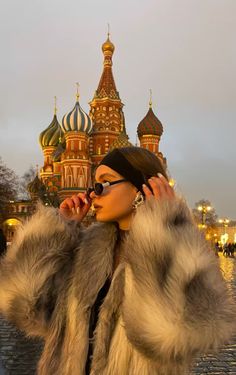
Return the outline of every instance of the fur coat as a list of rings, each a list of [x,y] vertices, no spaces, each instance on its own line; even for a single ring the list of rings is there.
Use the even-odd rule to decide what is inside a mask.
[[[87,228],[61,217],[58,210],[41,206],[34,215],[18,232],[13,244],[1,264],[0,286],[0,309],[5,316],[30,336],[39,336],[45,338],[45,347],[38,366],[38,374],[43,375],[84,375],[89,342],[88,337],[90,312],[98,293],[108,276],[112,275],[112,282],[109,290],[100,309],[99,317],[93,341],[94,347],[91,369],[91,375],[180,375],[189,374],[192,360],[195,355],[215,350],[229,339],[235,329],[235,308],[222,279],[217,260],[193,222],[189,209],[182,199],[177,198],[173,201],[151,199],[138,208],[124,244],[124,256],[113,274],[114,249],[116,244],[118,232],[116,224],[110,223],[97,223]]]

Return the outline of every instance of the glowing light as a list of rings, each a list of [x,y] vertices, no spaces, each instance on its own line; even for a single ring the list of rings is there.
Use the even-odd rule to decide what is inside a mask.
[[[198,208],[199,212],[200,211],[206,212],[205,213],[210,211],[212,208],[211,206],[199,205]]]
[[[173,188],[175,186],[176,182],[172,177],[169,181],[169,185]]]
[[[225,219],[219,219],[219,223],[224,224],[224,226],[228,226],[228,225],[230,221],[228,218],[223,218]]]
[[[220,239],[221,237],[221,242],[223,245],[227,243],[229,237],[228,233],[226,233],[222,235],[221,235]]]

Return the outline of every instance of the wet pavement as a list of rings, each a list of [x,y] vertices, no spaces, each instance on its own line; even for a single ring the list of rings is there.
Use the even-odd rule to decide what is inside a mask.
[[[215,355],[204,356],[198,360],[193,373],[195,375],[236,375],[236,336],[230,344],[224,347]],[[230,291],[236,299],[236,258],[224,258],[220,252],[219,261],[223,276],[227,283],[228,287]]]

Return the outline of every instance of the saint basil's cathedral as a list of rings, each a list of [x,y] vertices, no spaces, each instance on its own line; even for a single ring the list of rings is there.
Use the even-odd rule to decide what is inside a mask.
[[[92,183],[92,178],[95,169],[106,153],[115,148],[133,146],[130,142],[126,131],[123,105],[116,87],[112,71],[112,58],[115,48],[109,37],[109,32],[107,39],[102,46],[102,50],[104,57],[102,74],[93,98],[90,102],[90,110],[88,114],[80,107],[78,85],[77,89],[76,102],[73,109],[64,115],[60,124],[57,117],[56,104],[52,121],[48,127],[42,131],[39,137],[39,142],[43,153],[44,161],[40,171],[28,186],[31,200],[10,201],[9,206],[3,218],[0,217],[0,222],[9,243],[12,239],[17,226],[33,213],[35,209],[36,202],[41,199],[45,205],[52,205],[58,207],[62,200],[74,194],[85,191]],[[148,112],[138,125],[137,132],[140,147],[146,148],[157,155],[166,166],[166,160],[158,149],[163,130],[163,126],[152,110],[152,103],[150,99]],[[88,215],[87,225],[91,222]]]
[[[111,42],[108,34],[107,40],[102,44],[102,50],[104,57],[102,74],[93,98],[90,102],[90,110],[88,115],[80,106],[78,88],[77,89],[76,102],[73,109],[63,116],[61,126],[58,120],[56,112],[56,104],[54,111],[54,116],[51,123],[39,136],[39,140],[44,156],[44,164],[40,170],[40,181],[38,177],[30,185],[28,190],[32,193],[36,192],[36,184],[43,183],[49,193],[57,193],[60,201],[80,191],[85,191],[92,183],[92,178],[94,170],[106,153],[115,148],[131,146],[126,130],[123,109],[123,104],[117,90],[112,70],[112,58],[115,48],[113,43]],[[166,161],[159,149],[159,144],[163,129],[162,124],[155,115],[152,109],[152,104],[150,98],[149,109],[146,115],[137,127],[137,132],[140,143],[140,147],[147,148],[158,156],[166,165]]]

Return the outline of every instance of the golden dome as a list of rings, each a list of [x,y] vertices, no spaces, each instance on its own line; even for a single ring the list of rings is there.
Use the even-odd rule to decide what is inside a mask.
[[[113,55],[113,53],[115,49],[115,48],[114,44],[110,41],[109,37],[109,33],[108,36],[108,37],[105,43],[103,43],[102,48],[103,53],[107,52],[108,51],[112,53]]]

